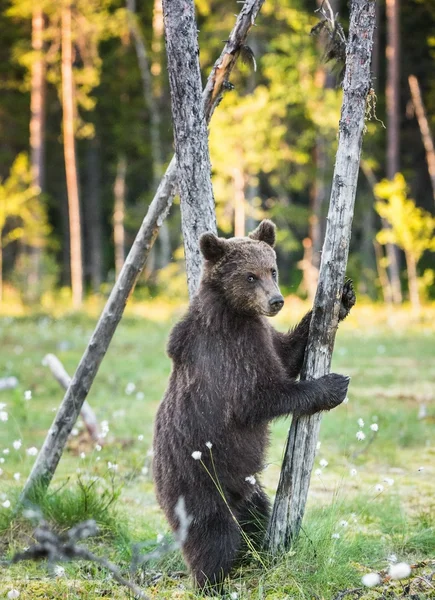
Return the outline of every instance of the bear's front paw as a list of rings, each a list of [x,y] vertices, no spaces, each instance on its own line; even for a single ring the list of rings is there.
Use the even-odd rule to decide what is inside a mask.
[[[346,399],[350,378],[350,377],[332,373],[319,378],[324,386],[324,395],[322,401],[322,410],[329,410],[341,404]]]
[[[346,279],[343,288],[341,303],[339,314],[339,322],[346,318],[349,313],[351,309],[356,303],[356,297],[355,292],[353,287],[353,283],[351,279]]]

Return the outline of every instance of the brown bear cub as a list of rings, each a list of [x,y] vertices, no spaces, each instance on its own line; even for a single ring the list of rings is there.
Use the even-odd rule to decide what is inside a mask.
[[[220,586],[243,550],[241,528],[256,543],[261,543],[269,515],[269,501],[256,477],[263,469],[270,421],[285,414],[306,415],[334,408],[346,399],[349,377],[332,373],[314,381],[296,381],[302,366],[311,316],[310,311],[295,329],[286,334],[276,331],[264,317],[276,315],[285,303],[279,289],[275,251],[275,224],[265,219],[249,237],[224,239],[208,233],[201,236],[200,247],[205,260],[200,287],[185,316],[174,328],[170,336],[168,350],[173,366],[168,388],[157,414],[154,439],[154,473],[157,496],[174,532],[180,526],[174,510],[180,496],[184,497],[187,513],[193,518],[182,551],[199,587]],[[340,320],[347,315],[356,300],[351,284],[347,283],[343,292]],[[211,477],[217,479],[225,497],[224,501]]]

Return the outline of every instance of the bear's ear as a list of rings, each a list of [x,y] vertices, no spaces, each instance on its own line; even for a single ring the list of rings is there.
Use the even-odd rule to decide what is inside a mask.
[[[269,245],[273,248],[275,244],[276,234],[276,225],[271,221],[265,218],[258,226],[254,231],[249,234],[249,238],[254,240],[263,241]]]
[[[212,233],[205,233],[201,235],[199,243],[200,243],[200,249],[205,259],[210,261],[214,263],[221,259],[224,255],[226,250],[225,246],[227,242],[223,239],[218,237]]]

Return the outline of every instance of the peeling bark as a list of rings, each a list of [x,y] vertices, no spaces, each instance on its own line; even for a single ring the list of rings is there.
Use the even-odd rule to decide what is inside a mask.
[[[54,474],[69,435],[75,423],[102,361],[107,351],[117,326],[122,317],[127,301],[145,264],[159,230],[171,207],[176,184],[176,161],[173,157],[160,184],[118,278],[73,377],[23,490],[20,500],[21,504],[31,496],[36,488],[42,489],[48,487]],[[207,123],[210,119],[217,103],[212,102],[212,96],[217,99],[222,91],[222,82],[227,80],[237,58],[264,0],[247,0],[242,9],[221,55],[214,66],[203,94],[204,112]],[[214,74],[218,69],[223,69],[222,60],[227,54],[225,75],[219,86],[215,81]]]
[[[339,141],[333,178],[325,240],[323,247],[318,285],[301,379],[316,379],[329,372],[337,325],[343,284],[347,262],[362,142],[367,95],[371,87],[370,67],[375,19],[375,2],[371,0],[352,0],[350,26],[346,53],[346,70],[343,86],[344,92],[339,131]],[[267,542],[269,550],[274,553],[288,548],[299,533],[304,512],[317,443],[321,415],[317,414],[310,417],[294,418],[290,430],[278,490],[268,531]]]

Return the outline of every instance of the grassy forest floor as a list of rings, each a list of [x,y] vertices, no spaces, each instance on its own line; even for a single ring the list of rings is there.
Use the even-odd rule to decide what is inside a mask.
[[[435,308],[424,309],[422,318],[417,324],[405,309],[387,315],[386,309],[359,305],[339,330],[332,369],[352,376],[348,403],[325,415],[303,531],[295,547],[276,564],[264,559],[264,566],[246,566],[234,574],[227,589],[232,598],[246,599],[421,598],[435,598],[435,544]],[[132,544],[145,541],[147,550],[159,546],[169,530],[154,498],[149,456],[154,415],[168,378],[170,363],[164,352],[168,331],[181,312],[156,303],[132,306],[120,325],[88,398],[101,420],[107,421],[109,430],[104,447],[99,452],[78,423],[48,494],[40,506],[45,518],[61,531],[91,517],[100,525],[101,534],[85,543],[97,554],[106,556],[128,573]],[[63,393],[42,361],[45,353],[54,352],[72,375],[95,324],[95,314],[65,315],[55,318],[42,314],[0,318],[0,377],[16,375],[20,385],[12,391],[0,391],[1,410],[8,413],[8,421],[0,421],[0,558],[7,559],[32,543],[32,522],[13,518],[13,506],[34,460],[26,451],[35,446],[39,451]],[[9,590],[16,589],[23,600],[39,598],[133,598],[100,566],[83,562],[62,563],[63,570],[50,571],[45,563],[22,562],[13,566],[0,566],[0,598],[6,597]],[[149,563],[133,577],[152,599],[197,599],[178,551]],[[289,419],[274,423],[267,468],[261,478],[272,496],[276,487]],[[386,580],[381,588],[362,588],[361,577],[366,572],[387,570],[392,555],[415,566],[411,579],[394,583]],[[290,301],[275,324],[282,329],[296,321],[307,307],[297,301]],[[361,430],[367,437],[359,442],[355,434]]]

